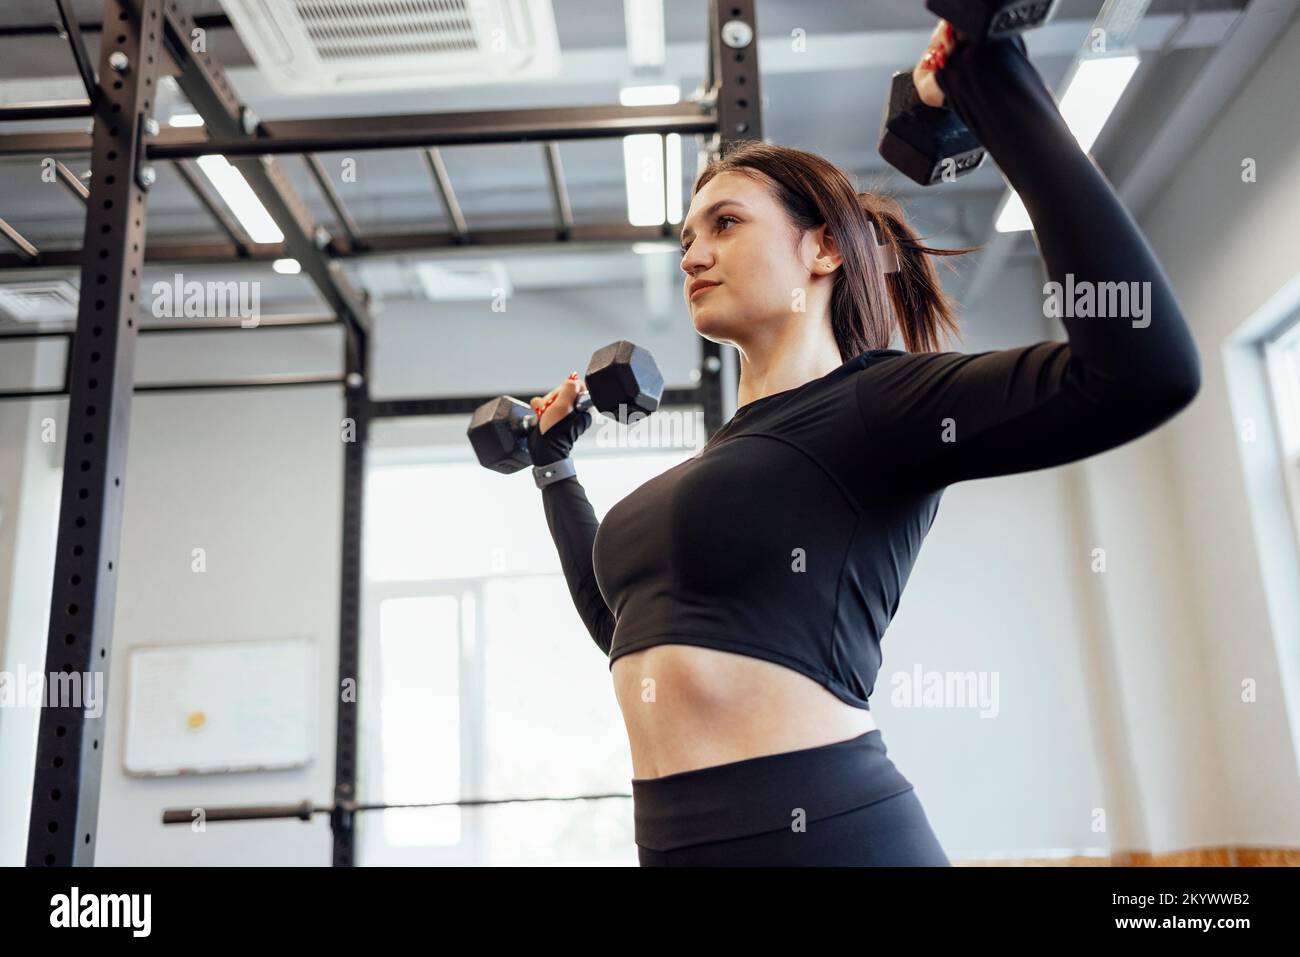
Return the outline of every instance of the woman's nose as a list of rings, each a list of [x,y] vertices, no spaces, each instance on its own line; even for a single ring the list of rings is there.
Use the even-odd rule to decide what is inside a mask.
[[[708,266],[711,262],[711,256],[699,248],[700,244],[697,240],[683,256],[681,263],[682,270],[688,275]]]

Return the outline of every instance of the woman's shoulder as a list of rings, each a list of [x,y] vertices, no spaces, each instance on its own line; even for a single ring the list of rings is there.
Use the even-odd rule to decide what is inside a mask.
[[[888,348],[871,350],[862,353],[856,358],[865,365],[881,358],[908,354],[902,350]]]
[[[913,389],[946,375],[971,360],[976,354],[949,350],[914,352],[891,348],[872,350],[862,353],[853,361],[853,384],[860,397],[865,393],[879,392],[898,395],[900,389]]]

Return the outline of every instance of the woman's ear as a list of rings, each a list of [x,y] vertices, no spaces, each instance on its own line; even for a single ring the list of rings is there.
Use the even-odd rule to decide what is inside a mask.
[[[818,228],[817,239],[818,243],[817,266],[818,272],[829,273],[842,265],[842,255],[833,235],[828,230],[824,224]]]

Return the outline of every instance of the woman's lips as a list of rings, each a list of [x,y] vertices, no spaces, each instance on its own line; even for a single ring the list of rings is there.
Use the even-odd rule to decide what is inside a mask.
[[[716,287],[721,284],[715,283],[705,285],[701,286],[695,290],[690,294],[690,300],[694,300],[698,296]]]

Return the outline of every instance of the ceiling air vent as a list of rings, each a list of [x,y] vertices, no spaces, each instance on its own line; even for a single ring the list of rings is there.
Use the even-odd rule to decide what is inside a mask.
[[[415,266],[415,274],[426,296],[433,301],[485,300],[508,300],[513,293],[512,283],[503,263],[498,260],[449,260],[419,262]]]
[[[361,92],[522,81],[553,77],[560,72],[560,54],[551,0],[222,0],[231,21],[261,71],[278,91],[289,93]]]
[[[498,259],[482,260],[449,259],[415,264],[415,273],[424,289],[424,294],[435,302],[454,302],[467,299],[509,299],[515,292],[504,264]]]
[[[434,301],[507,300],[514,294],[513,282],[502,260],[473,260],[456,257],[436,260],[384,259],[361,260],[356,266],[358,278],[369,294],[383,300],[397,300],[421,297]]]
[[[42,322],[56,320],[75,320],[78,308],[78,291],[67,279],[0,283],[0,316],[14,320],[32,322]]]

